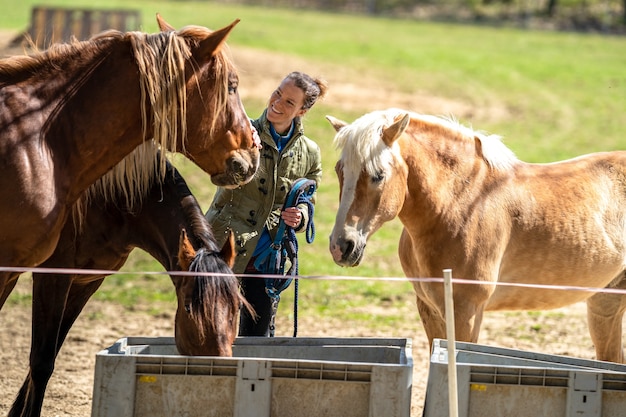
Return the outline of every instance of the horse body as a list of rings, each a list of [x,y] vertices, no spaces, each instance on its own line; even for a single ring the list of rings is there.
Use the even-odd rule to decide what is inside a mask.
[[[110,270],[121,269],[133,248],[141,248],[157,259],[167,271],[178,271],[212,272],[218,275],[171,276],[178,298],[175,325],[176,344],[180,353],[186,355],[230,356],[236,333],[239,308],[245,301],[239,291],[238,281],[227,264],[235,260],[234,243],[231,239],[222,251],[217,248],[212,233],[200,207],[184,181],[173,166],[168,166],[167,174],[162,183],[156,181],[141,201],[131,206],[121,196],[110,200],[102,194],[96,194],[89,199],[80,224],[71,220],[66,223],[54,253],[42,266],[52,268],[72,268]],[[11,409],[10,416],[36,416],[40,414],[47,384],[53,372],[55,359],[71,327],[87,302],[103,282],[105,276],[100,274],[33,273],[33,330],[30,360],[30,371]]]
[[[36,266],[45,260],[53,251],[72,206],[87,188],[147,139],[153,138],[162,150],[182,153],[210,175],[213,182],[222,186],[236,186],[249,180],[256,170],[259,156],[257,139],[238,95],[236,70],[223,50],[226,39],[235,23],[215,32],[195,26],[156,34],[106,32],[87,41],[64,45],[53,45],[49,50],[32,56],[12,57],[0,61],[0,163],[3,173],[0,183],[3,197],[0,202],[0,266]],[[0,303],[9,295],[4,289],[16,275],[4,273],[0,277]],[[135,175],[142,167],[127,167],[129,175]]]
[[[341,199],[335,225],[330,238],[330,250],[336,263],[343,266],[357,266],[362,259],[367,239],[385,222],[398,216],[404,226],[399,243],[399,255],[403,270],[409,278],[441,277],[444,269],[451,268],[455,277],[483,283],[454,286],[456,333],[459,340],[477,342],[483,312],[487,310],[534,310],[553,309],[587,299],[590,328],[598,359],[621,362],[623,358],[621,344],[621,321],[626,304],[624,295],[526,287],[534,285],[590,287],[625,286],[623,272],[626,265],[626,152],[597,153],[551,164],[531,164],[520,161],[494,136],[486,136],[447,120],[391,109],[366,115],[349,125],[331,117],[330,121],[337,131],[336,142],[343,150],[336,168],[341,184]],[[417,303],[429,340],[446,337],[442,284],[414,281]]]

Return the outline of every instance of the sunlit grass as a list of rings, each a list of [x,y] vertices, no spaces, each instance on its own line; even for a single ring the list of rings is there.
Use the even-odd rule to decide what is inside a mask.
[[[473,111],[460,115],[461,121],[477,129],[499,134],[521,159],[534,162],[547,162],[594,151],[626,148],[623,114],[626,107],[626,38],[478,27],[283,9],[237,6],[209,2],[123,1],[26,0],[21,2],[1,0],[0,28],[21,31],[27,28],[32,4],[100,8],[136,8],[142,11],[144,31],[157,31],[154,15],[159,12],[176,28],[193,23],[218,29],[236,18],[243,19],[229,38],[231,48],[248,47],[271,53],[276,52],[322,64],[327,68],[348,69],[356,75],[353,82],[359,86],[359,73],[397,91],[453,100],[467,104]],[[394,326],[403,314],[382,315],[386,308],[414,308],[412,288],[407,281],[376,281],[381,277],[403,277],[397,254],[397,244],[401,229],[399,221],[390,222],[372,237],[362,265],[355,269],[343,269],[334,264],[328,252],[328,240],[338,203],[338,185],[334,170],[337,153],[332,144],[334,132],[323,116],[329,114],[350,121],[367,111],[375,109],[376,103],[358,103],[357,107],[346,108],[332,101],[332,96],[308,113],[306,120],[307,134],[318,142],[322,149],[324,176],[318,194],[315,219],[316,237],[310,246],[300,237],[300,273],[304,276],[332,276],[338,279],[302,279],[299,305],[304,315],[327,315],[367,323]],[[107,278],[96,298],[122,304],[131,309],[146,303],[153,312],[174,302],[173,286],[168,276],[137,273],[164,269],[142,251],[135,251],[123,269],[127,274]],[[182,157],[173,157],[205,211],[215,191],[208,178]],[[245,104],[251,116],[259,115],[265,103],[256,100]],[[291,288],[284,293],[281,309],[287,310],[294,297]],[[9,302],[29,302],[30,294],[16,291]],[[338,278],[352,275],[365,277],[369,280],[343,280]],[[495,115],[479,110],[497,108],[501,114]]]

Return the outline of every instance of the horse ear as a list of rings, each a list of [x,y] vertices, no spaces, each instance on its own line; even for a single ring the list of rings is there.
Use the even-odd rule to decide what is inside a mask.
[[[171,31],[175,31],[175,28],[165,21],[159,13],[156,13],[156,18],[160,31],[164,32]]]
[[[196,254],[196,252],[187,235],[185,229],[182,229],[179,241],[178,261],[180,268],[184,271],[188,271],[191,264]]]
[[[222,249],[220,252],[220,256],[226,263],[231,269],[234,264],[236,256],[234,234],[229,230],[229,236]]]
[[[406,129],[409,123],[410,119],[410,114],[406,113],[402,116],[401,114],[394,119],[394,123],[390,126],[384,129],[382,133],[382,139],[385,144],[390,147],[393,143]]]
[[[331,124],[337,133],[342,128],[348,125],[349,124],[341,120],[334,118],[333,116],[327,115],[326,118]]]
[[[237,19],[229,25],[221,29],[214,31],[198,44],[193,53],[196,59],[200,62],[207,61],[219,51],[226,41],[229,34],[232,30],[241,20]]]

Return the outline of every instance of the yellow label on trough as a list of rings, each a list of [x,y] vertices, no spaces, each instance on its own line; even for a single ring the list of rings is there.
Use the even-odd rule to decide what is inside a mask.
[[[152,383],[156,382],[157,381],[157,377],[156,376],[142,375],[143,376],[139,376],[139,382]]]
[[[483,384],[470,384],[470,389],[473,391],[485,391],[487,390],[487,386]]]

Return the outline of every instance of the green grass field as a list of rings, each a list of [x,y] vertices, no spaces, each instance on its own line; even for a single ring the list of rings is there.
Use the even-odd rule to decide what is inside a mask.
[[[136,8],[142,11],[143,31],[157,31],[154,15],[159,11],[175,28],[191,23],[219,29],[237,18],[242,19],[229,39],[230,48],[245,47],[283,54],[364,74],[395,91],[461,102],[476,110],[460,121],[477,129],[502,135],[506,144],[524,161],[548,162],[590,152],[625,149],[626,71],[626,38],[569,33],[539,32],[458,25],[257,7],[232,6],[210,2],[180,1],[111,1],[27,0],[20,2],[1,0],[0,29],[22,31],[28,26],[31,4],[101,8]],[[331,314],[336,317],[392,325],[399,317],[373,317],[357,307],[395,303],[412,303],[413,297],[409,283],[374,279],[403,276],[396,255],[400,226],[397,220],[377,233],[371,241],[362,267],[348,270],[336,267],[327,251],[328,239],[337,205],[338,187],[333,168],[337,155],[332,145],[333,130],[324,118],[326,113],[350,121],[370,109],[367,102],[348,108],[332,103],[332,84],[329,99],[318,105],[306,116],[307,134],[318,141],[323,149],[324,179],[319,191],[316,219],[317,234],[313,246],[301,241],[300,271],[303,276],[361,276],[369,280],[303,280],[300,289],[302,314]],[[171,300],[174,296],[167,278],[133,273],[163,268],[137,250],[123,270],[129,273],[109,278],[96,297],[113,300],[131,306],[146,300],[157,304],[160,299]],[[208,207],[213,191],[206,178],[186,162],[178,161],[203,207]],[[263,102],[244,103],[253,117],[263,109]],[[282,298],[288,303],[293,294],[288,289]],[[497,114],[483,109],[497,109]]]

